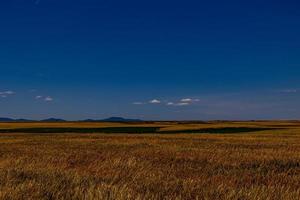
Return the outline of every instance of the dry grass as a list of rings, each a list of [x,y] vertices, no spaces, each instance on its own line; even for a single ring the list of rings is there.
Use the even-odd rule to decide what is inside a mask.
[[[242,134],[177,134],[157,135],[153,134],[141,135],[113,134],[0,134],[0,199],[237,199],[268,199],[272,200],[280,199],[289,200],[300,199],[300,133],[298,127],[298,122],[240,122],[226,123],[216,123],[208,125],[188,124],[179,125],[172,123],[163,124],[169,128],[182,130],[181,129],[193,127],[222,126],[234,125],[239,126],[273,126],[288,127],[288,129]],[[36,127],[44,126],[61,127],[61,124],[32,124]],[[25,126],[22,124],[9,124],[11,128]],[[111,124],[96,124],[98,128]],[[0,128],[9,128],[4,123]],[[84,124],[89,127],[96,126]]]

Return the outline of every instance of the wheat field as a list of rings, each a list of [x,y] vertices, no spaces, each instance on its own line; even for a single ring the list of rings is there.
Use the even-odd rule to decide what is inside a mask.
[[[243,199],[255,200],[259,199],[280,200],[289,200],[300,199],[300,122],[270,122],[221,122],[201,123],[193,122],[185,123],[163,122],[131,124],[101,123],[0,123],[0,129],[12,129],[11,132],[0,133],[0,199],[115,199],[119,200],[134,199],[228,199],[238,200]],[[51,127],[82,127],[89,128],[123,126],[148,127],[159,126],[161,130],[175,130],[179,133],[145,133],[141,134],[99,133],[14,133],[14,128]],[[203,128],[221,128],[224,127],[267,127],[273,129],[239,133],[185,133],[185,130],[195,130]]]

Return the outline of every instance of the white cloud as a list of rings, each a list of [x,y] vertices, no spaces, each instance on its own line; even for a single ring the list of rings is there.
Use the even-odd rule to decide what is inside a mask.
[[[185,98],[183,99],[179,100],[182,102],[191,102],[193,100],[189,98]]]
[[[162,102],[160,100],[154,99],[150,101],[149,102],[149,103],[154,104],[160,104]]]
[[[47,97],[45,97],[44,100],[48,102],[55,100],[51,97],[49,96]]]
[[[34,98],[36,99],[42,99],[40,98],[44,97],[39,95]]]
[[[172,102],[168,102],[167,105],[170,105],[168,106],[173,105],[175,104]]]

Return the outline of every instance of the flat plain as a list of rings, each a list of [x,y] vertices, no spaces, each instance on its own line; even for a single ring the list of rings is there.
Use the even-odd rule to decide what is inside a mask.
[[[216,122],[165,122],[131,123],[81,123],[77,122],[59,123],[0,123],[0,199],[140,199],[246,199],[253,200],[260,199],[289,200],[300,199],[300,121],[264,121],[242,122]]]

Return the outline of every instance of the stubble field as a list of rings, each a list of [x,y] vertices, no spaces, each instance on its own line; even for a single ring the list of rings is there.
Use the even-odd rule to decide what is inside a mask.
[[[221,122],[199,123],[193,122],[185,123],[165,122],[129,124],[115,123],[0,123],[0,199],[140,199],[271,199],[280,199],[289,200],[300,199],[300,123],[296,121],[292,122],[283,121],[271,122]],[[127,127],[128,133],[123,132],[122,127]]]

